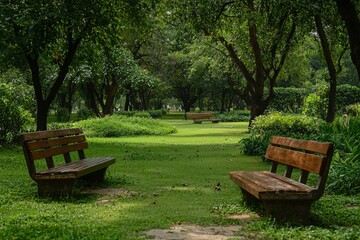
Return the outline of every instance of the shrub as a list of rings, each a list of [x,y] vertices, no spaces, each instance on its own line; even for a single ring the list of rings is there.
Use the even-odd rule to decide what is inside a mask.
[[[278,113],[272,113],[267,115],[262,115],[256,118],[253,122],[251,129],[252,133],[258,134],[262,134],[271,133],[275,135],[288,136],[308,135],[312,135],[318,133],[322,128],[325,123],[323,120],[316,118],[303,115],[297,115]]]
[[[302,114],[315,117],[318,117],[322,119],[325,119],[327,111],[327,106],[326,99],[316,94],[311,94],[307,97],[306,98],[303,107]]]
[[[56,118],[58,122],[66,122],[70,121],[70,115],[71,115],[69,111],[67,110],[69,109],[63,108],[58,108],[56,112]]]
[[[72,122],[52,122],[48,124],[47,129],[50,130],[64,129],[68,128],[72,128],[74,127],[74,123]]]
[[[162,118],[163,111],[161,110],[149,110],[147,111],[119,111],[115,113],[115,115],[119,115],[131,117],[132,116],[146,117],[150,116],[150,117],[155,119],[160,118]]]
[[[340,85],[337,87],[336,96],[336,103],[337,109],[341,112],[345,112],[347,106],[353,104],[354,104],[360,101],[360,88],[346,84],[344,85]]]
[[[31,100],[27,99],[32,95],[27,96],[23,95],[27,92],[21,92],[27,87],[20,84],[22,83],[17,84],[9,83],[0,83],[0,143],[11,143],[20,132],[25,130],[26,126],[34,121],[30,111],[25,109],[26,105],[28,107]]]
[[[136,112],[132,115],[135,117],[148,118],[152,118],[150,114],[147,112]]]
[[[327,189],[328,193],[347,194],[349,195],[354,194],[360,194],[360,137],[360,116],[352,117],[345,116],[345,118],[339,117],[331,124],[327,125],[324,129],[320,140],[323,140],[333,142],[335,146],[335,152],[331,166],[330,171]]]
[[[226,122],[236,122],[245,121],[249,121],[250,113],[250,111],[246,110],[235,110],[237,111],[232,111],[219,114],[214,114],[217,116],[215,117],[221,120],[219,121]]]
[[[85,120],[87,119],[96,117],[96,115],[93,111],[88,108],[80,108],[77,112],[78,119],[81,120]]]
[[[161,135],[170,134],[176,132],[176,128],[168,123],[157,120],[137,117],[115,116],[107,116],[109,117],[89,119],[77,122],[74,126],[83,128],[84,132],[90,137],[118,137],[123,136],[146,135]]]
[[[262,134],[260,135],[256,134],[252,134],[247,138],[243,138],[240,142],[240,149],[241,153],[251,156],[263,156],[266,151],[268,145],[269,145],[271,134]]]
[[[157,119],[162,118],[162,115],[167,113],[165,112],[167,111],[159,110],[148,110],[147,112],[149,113],[152,118]]]
[[[268,115],[263,115],[258,117],[253,121],[251,129],[251,134],[249,138],[245,138],[241,140],[240,151],[246,154],[260,156],[265,154],[266,148],[269,142],[271,136],[275,135],[298,138],[303,139],[311,139],[314,134],[319,134],[325,123],[324,121],[316,118],[300,115],[294,115],[279,113],[272,113]]]
[[[308,94],[308,90],[304,88],[274,88],[274,97],[272,101],[270,102],[269,109],[272,110],[276,111],[285,112],[295,113],[299,112],[302,107],[304,103],[304,100]]]
[[[346,106],[345,111],[345,113],[349,115],[350,116],[356,116],[360,115],[360,103],[355,103],[357,104],[354,104]]]

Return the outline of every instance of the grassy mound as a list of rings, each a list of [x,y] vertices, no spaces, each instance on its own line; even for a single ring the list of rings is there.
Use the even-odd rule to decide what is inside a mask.
[[[98,118],[83,120],[78,122],[74,124],[74,127],[78,127],[82,128],[87,136],[92,137],[117,137],[124,136],[147,135],[162,135],[174,133],[177,131],[176,128],[168,123],[157,120],[138,117],[114,116],[109,116],[104,118]]]

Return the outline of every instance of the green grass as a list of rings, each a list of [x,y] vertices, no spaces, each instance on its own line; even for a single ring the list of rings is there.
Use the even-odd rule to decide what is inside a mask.
[[[10,149],[0,149],[0,239],[144,239],[143,231],[155,228],[167,228],[177,223],[184,223],[206,225],[242,225],[238,235],[262,239],[272,238],[277,239],[356,239],[360,234],[360,211],[358,207],[360,203],[360,197],[349,197],[333,195],[325,196],[312,207],[311,215],[314,225],[309,227],[279,225],[267,218],[256,220],[234,220],[226,217],[230,214],[253,213],[252,210],[241,205],[241,195],[237,186],[228,179],[228,172],[236,170],[267,170],[269,165],[257,158],[240,155],[238,141],[246,136],[247,123],[221,123],[217,124],[207,123],[196,125],[189,121],[170,119],[165,120],[177,126],[178,133],[162,136],[147,136],[112,138],[89,138],[89,148],[86,156],[113,156],[117,158],[117,163],[109,168],[105,183],[99,187],[122,188],[137,192],[131,196],[107,196],[91,194],[80,194],[81,186],[75,191],[74,195],[58,199],[38,198],[36,185],[28,175],[21,148],[17,146]],[[220,182],[220,190],[214,189]]]

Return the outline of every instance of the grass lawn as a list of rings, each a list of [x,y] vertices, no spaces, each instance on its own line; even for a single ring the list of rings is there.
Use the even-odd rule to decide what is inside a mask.
[[[38,197],[36,185],[28,175],[21,148],[0,149],[0,239],[149,239],[153,237],[144,235],[144,231],[156,228],[168,228],[175,224],[220,225],[240,225],[238,235],[246,238],[267,239],[360,239],[360,196],[351,197],[327,195],[313,205],[311,215],[314,225],[306,227],[279,225],[267,218],[251,218],[239,220],[228,218],[234,214],[248,214],[255,217],[255,213],[241,205],[241,195],[238,187],[229,180],[227,172],[237,170],[267,170],[270,165],[256,158],[241,155],[239,151],[239,140],[246,135],[247,123],[194,124],[189,121],[168,118],[164,120],[175,124],[179,132],[165,136],[125,137],[119,138],[89,138],[89,148],[86,156],[115,156],[118,162],[109,168],[105,184],[96,188],[119,188],[129,190],[132,194],[118,195],[83,194],[81,185],[72,196],[55,199]]]

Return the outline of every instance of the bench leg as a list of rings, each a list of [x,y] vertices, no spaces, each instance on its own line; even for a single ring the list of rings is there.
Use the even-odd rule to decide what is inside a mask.
[[[310,224],[309,217],[310,208],[312,201],[282,200],[264,200],[263,203],[267,214],[275,218],[277,221],[282,222],[287,221],[300,223],[306,225]]]
[[[76,179],[49,179],[45,180],[39,180],[37,181],[38,191],[39,196],[53,195],[57,196],[62,195],[66,195],[71,194],[72,191],[74,186],[75,182]]]
[[[243,203],[247,206],[256,206],[260,205],[260,203],[259,199],[258,199],[251,194],[246,191],[242,189],[241,188],[243,199]]]
[[[86,175],[81,178],[82,179],[89,182],[100,182],[104,181],[105,175],[107,168],[102,168],[104,169],[101,169],[97,171]]]

